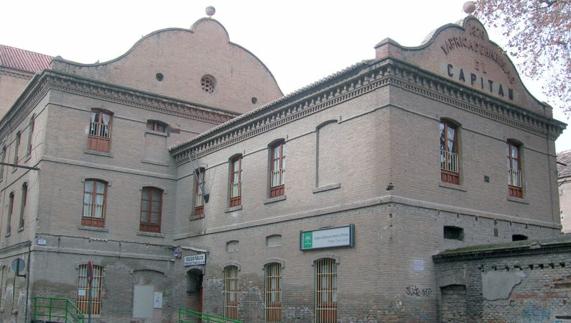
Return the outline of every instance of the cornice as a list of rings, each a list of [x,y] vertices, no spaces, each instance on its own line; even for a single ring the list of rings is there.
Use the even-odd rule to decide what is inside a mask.
[[[178,165],[184,163],[191,158],[198,158],[235,143],[271,130],[288,123],[347,101],[389,85],[423,96],[510,126],[516,127],[553,140],[557,138],[566,126],[564,123],[512,105],[458,84],[449,81],[439,76],[394,59],[386,59],[369,64],[355,66],[356,73],[344,73],[332,85],[324,87],[317,83],[309,90],[309,94],[296,100],[281,99],[281,106],[268,105],[231,121],[232,127],[221,126],[205,136],[199,137],[170,150]]]
[[[35,76],[15,103],[0,122],[0,137],[5,136],[6,132],[11,130],[12,126],[20,123],[27,115],[50,90],[57,90],[63,92],[136,107],[142,109],[213,124],[220,124],[238,116],[238,114],[200,105],[193,104],[188,102],[141,91],[83,78],[46,69],[42,74]]]
[[[12,77],[17,78],[28,80],[32,78],[34,74],[34,73],[23,71],[13,69],[2,66],[0,66],[0,75],[4,75]]]
[[[96,98],[140,108],[147,110],[168,114],[209,123],[218,124],[224,122],[237,116],[238,114],[195,104],[155,94],[101,82],[57,72],[51,71],[45,74],[50,88],[73,94]]]

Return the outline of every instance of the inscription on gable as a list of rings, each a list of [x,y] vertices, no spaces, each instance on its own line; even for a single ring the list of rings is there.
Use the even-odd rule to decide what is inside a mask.
[[[514,86],[516,82],[515,72],[507,58],[500,48],[488,40],[485,30],[474,21],[470,21],[465,28],[460,34],[444,36],[439,42],[439,46],[444,56],[446,64],[443,69],[446,76],[456,81],[477,89],[510,101],[514,101]]]

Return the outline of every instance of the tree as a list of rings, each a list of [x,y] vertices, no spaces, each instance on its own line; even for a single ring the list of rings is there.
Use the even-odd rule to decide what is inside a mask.
[[[536,80],[541,80],[543,84],[543,91],[549,99],[550,104],[561,107],[567,115],[571,117],[571,0],[477,0],[475,15],[487,25],[500,29],[507,41],[506,48],[518,64],[524,75]]]

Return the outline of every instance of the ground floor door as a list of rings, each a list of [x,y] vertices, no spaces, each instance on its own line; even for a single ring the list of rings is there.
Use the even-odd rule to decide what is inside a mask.
[[[203,306],[203,271],[196,269],[192,269],[187,272],[187,300],[186,304],[187,308],[197,311],[202,312]]]

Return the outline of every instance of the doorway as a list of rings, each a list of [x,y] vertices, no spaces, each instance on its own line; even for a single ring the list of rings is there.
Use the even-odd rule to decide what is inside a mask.
[[[187,302],[186,306],[191,309],[195,311],[202,312],[203,306],[203,272],[199,269],[192,269],[187,272]]]

